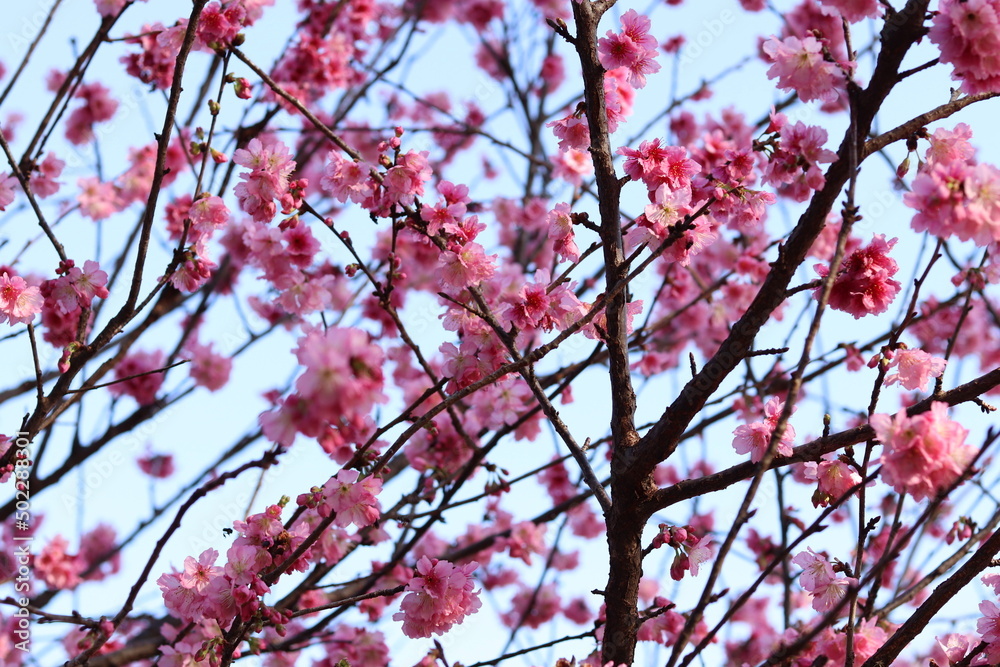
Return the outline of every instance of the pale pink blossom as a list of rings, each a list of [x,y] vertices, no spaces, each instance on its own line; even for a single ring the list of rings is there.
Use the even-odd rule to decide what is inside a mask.
[[[930,379],[940,377],[944,370],[947,362],[944,358],[934,357],[920,349],[895,350],[886,369],[896,368],[896,372],[886,376],[884,383],[887,387],[897,382],[906,389],[924,391]]]
[[[839,499],[861,483],[861,477],[855,468],[839,459],[832,460],[822,460],[818,462],[804,462],[805,478],[817,481],[817,489],[813,496],[813,506],[826,506],[831,502]]]
[[[429,637],[433,634],[442,635],[480,608],[481,604],[471,576],[479,564],[473,562],[458,566],[424,556],[417,561],[415,574],[408,583],[406,589],[408,593],[401,602],[401,611],[394,614],[392,619],[403,622],[402,631],[407,637],[416,638]]]
[[[80,206],[81,213],[92,220],[97,221],[102,220],[121,210],[123,205],[117,188],[110,182],[102,183],[95,177],[85,177],[78,180],[80,191],[77,200]]]
[[[68,542],[63,536],[57,535],[36,555],[33,561],[33,573],[42,579],[51,589],[72,589],[79,585],[82,580],[79,575],[83,572],[84,563],[78,557],[67,553]]]
[[[377,497],[381,490],[381,480],[375,477],[369,476],[358,481],[359,475],[358,470],[342,469],[335,477],[330,479],[323,487],[327,515],[331,512],[336,514],[335,525],[345,528],[352,524],[360,528],[373,524],[381,514]]]
[[[894,418],[886,414],[874,414],[869,421],[884,449],[880,461],[882,465],[882,478],[899,493],[908,493],[918,500],[934,497],[937,493],[953,484],[964,471],[975,455],[975,448],[964,443],[969,431],[947,416],[947,403],[934,401],[929,411],[908,418],[905,410],[900,410]]]
[[[1000,49],[1000,0],[941,0],[929,31],[930,41],[938,46],[941,52],[940,60],[953,66],[952,78],[961,81],[962,92],[974,94],[1000,91],[1000,60],[996,57]]]
[[[3,211],[14,201],[17,190],[20,186],[16,178],[10,174],[0,175],[0,211]]]
[[[825,60],[822,43],[810,34],[801,40],[793,35],[780,40],[772,36],[764,43],[762,49],[772,64],[767,73],[768,78],[778,78],[777,86],[781,89],[795,91],[802,101],[821,100],[825,102],[834,101],[844,92],[846,79],[838,64]]]
[[[202,386],[212,392],[218,391],[228,383],[232,366],[232,358],[227,355],[216,353],[213,349],[213,345],[204,345],[193,343],[185,346],[185,351],[190,357],[190,374],[196,385]]]
[[[982,615],[977,621],[977,632],[988,645],[986,653],[991,664],[995,664],[1000,656],[1000,608],[992,601],[983,600],[979,605],[979,610]]]
[[[288,148],[278,140],[265,145],[256,137],[248,142],[246,148],[237,149],[233,155],[233,162],[252,171],[239,173],[242,182],[237,184],[234,190],[242,210],[251,215],[256,222],[271,222],[278,210],[275,200],[281,201],[289,194],[289,178],[296,165],[295,161],[291,159]]]
[[[737,453],[742,454],[751,453],[751,462],[758,462],[763,458],[784,408],[784,402],[772,396],[765,405],[765,420],[739,426],[734,431],[733,446]],[[783,432],[775,447],[775,453],[779,456],[788,456],[792,454],[792,446],[796,433],[794,427],[790,424],[786,424]]]

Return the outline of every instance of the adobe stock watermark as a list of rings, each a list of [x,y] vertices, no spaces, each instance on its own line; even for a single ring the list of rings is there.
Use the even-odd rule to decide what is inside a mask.
[[[38,4],[38,8],[33,14],[22,17],[19,31],[12,25],[6,35],[7,44],[11,52],[26,53],[31,43],[38,35],[49,16],[57,0],[43,0]]]
[[[31,633],[30,612],[28,608],[30,600],[32,574],[31,569],[31,544],[33,537],[30,533],[31,516],[29,479],[33,462],[31,457],[30,442],[26,432],[19,432],[13,443],[15,449],[14,474],[16,479],[15,510],[15,534],[12,539],[16,544],[12,561],[16,564],[17,569],[14,577],[16,609],[13,614],[15,620],[12,630],[14,647],[23,652],[29,652]]]
[[[680,66],[688,66],[703,55],[707,49],[721,37],[727,27],[736,22],[736,14],[729,10],[724,10],[716,18],[702,21],[703,29],[688,39],[682,50],[682,54],[679,60]]]

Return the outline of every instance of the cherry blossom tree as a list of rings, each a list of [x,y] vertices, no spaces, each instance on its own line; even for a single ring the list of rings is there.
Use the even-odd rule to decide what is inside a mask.
[[[5,486],[0,561],[0,657],[4,665],[232,665],[562,665],[984,665],[1000,663],[1000,518],[990,397],[1000,385],[1000,170],[991,163],[989,117],[1000,94],[1000,0],[809,0],[639,4],[609,0],[193,0],[181,3],[46,1],[10,42],[0,70],[0,359],[0,473]],[[207,534],[195,528],[207,515],[222,522]]]

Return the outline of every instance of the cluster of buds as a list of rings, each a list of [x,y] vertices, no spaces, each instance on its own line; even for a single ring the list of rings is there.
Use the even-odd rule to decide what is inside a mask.
[[[655,549],[667,545],[675,549],[675,556],[670,568],[671,578],[677,581],[681,580],[686,572],[690,571],[692,575],[697,575],[699,565],[711,557],[710,536],[698,537],[691,526],[678,527],[665,524],[659,524],[660,531],[653,539],[651,549]]]
[[[956,540],[963,541],[970,539],[973,535],[976,528],[976,523],[970,518],[965,515],[956,520],[948,532],[945,538],[946,543],[950,545]]]

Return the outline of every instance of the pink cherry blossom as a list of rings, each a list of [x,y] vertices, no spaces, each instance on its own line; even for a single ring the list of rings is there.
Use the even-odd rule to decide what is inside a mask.
[[[917,501],[932,497],[955,482],[975,455],[975,448],[964,443],[969,431],[947,416],[948,404],[934,401],[929,411],[909,418],[904,410],[899,411],[894,418],[886,414],[872,415],[870,422],[884,448],[880,461],[882,465],[882,478],[899,493],[910,493]]]
[[[471,576],[478,566],[474,561],[460,566],[424,556],[416,564],[415,573],[406,586],[407,594],[402,601],[401,610],[393,615],[393,620],[403,621],[402,631],[407,637],[414,638],[429,637],[433,634],[442,635],[480,608],[481,604]]]
[[[75,266],[70,269],[66,275],[67,280],[76,294],[80,308],[89,308],[94,298],[106,299],[109,293],[105,286],[108,279],[107,273],[101,269],[97,261],[85,260],[83,270]]]
[[[751,462],[758,462],[763,458],[784,408],[784,402],[776,398],[770,398],[765,405],[765,420],[739,426],[734,431],[733,446],[737,453],[742,454],[751,453]],[[779,456],[787,456],[792,454],[792,447],[796,434],[794,427],[790,424],[786,424],[785,428],[776,445],[775,453]]]
[[[294,171],[296,164],[290,157],[288,149],[280,140],[264,145],[260,139],[255,137],[248,142],[246,148],[237,149],[233,155],[233,162],[252,170],[238,175],[244,181],[236,185],[234,191],[239,201],[241,209],[252,216],[256,222],[271,222],[278,210],[275,200],[281,201],[289,192],[289,176]]]
[[[29,180],[32,192],[38,197],[45,198],[57,193],[61,185],[56,179],[60,176],[66,163],[50,151],[46,156],[37,166],[36,171],[32,172]]]
[[[78,198],[81,212],[87,217],[95,221],[102,220],[121,210],[124,205],[113,183],[102,183],[95,177],[87,177],[77,180],[80,191]]]
[[[887,368],[895,368],[897,372],[887,375],[884,382],[886,386],[899,382],[904,389],[924,391],[928,384],[930,378],[940,377],[944,370],[947,363],[945,359],[938,357],[934,357],[920,349],[904,349],[893,352]]]
[[[988,643],[986,655],[991,664],[995,664],[1000,657],[1000,608],[992,601],[985,600],[979,603],[979,610],[982,615],[977,621],[977,630],[983,641]]]
[[[67,121],[66,137],[72,144],[79,145],[90,142],[94,137],[94,124],[111,120],[118,106],[118,102],[110,97],[110,91],[103,85],[97,82],[79,85],[73,97],[85,100],[82,105],[71,112]]]
[[[846,79],[838,64],[825,60],[822,43],[813,36],[807,36],[802,39],[790,36],[782,40],[772,37],[765,42],[762,48],[772,64],[767,73],[768,78],[778,79],[778,87],[783,90],[795,91],[802,101],[820,100],[825,102],[834,101],[844,92]]]
[[[18,276],[11,277],[5,270],[0,276],[0,323],[7,322],[12,325],[31,322],[38,313],[42,311],[43,299],[39,287],[35,286],[29,286],[25,280]]]
[[[941,51],[940,61],[954,66],[952,78],[961,81],[961,91],[970,94],[1000,91],[1000,61],[996,56],[1000,48],[1000,2],[996,0],[942,0],[932,22],[929,32],[929,38]]]
[[[147,455],[140,457],[136,460],[138,466],[143,473],[157,479],[164,479],[169,477],[173,474],[175,467],[173,461],[173,456],[168,454],[158,454],[148,453]]]
[[[83,581],[80,577],[84,564],[76,555],[67,554],[68,541],[58,534],[38,553],[33,562],[33,569],[36,575],[45,581],[48,586],[54,589],[73,589]]]
[[[818,462],[807,462],[803,464],[805,468],[804,478],[817,481],[817,489],[813,496],[813,505],[819,507],[825,507],[831,502],[839,499],[861,483],[861,477],[855,468],[839,459],[832,460],[822,460]]]
[[[178,26],[166,30],[162,23],[144,24],[136,37],[126,38],[126,43],[140,45],[140,53],[129,53],[118,60],[125,65],[126,73],[146,84],[152,84],[155,88],[163,90],[168,89],[172,83],[176,61],[183,37],[183,29]]]
[[[128,354],[115,366],[115,378],[123,381],[116,382],[108,387],[109,392],[114,396],[128,395],[134,398],[139,405],[150,405],[156,401],[156,395],[164,381],[165,372],[156,372],[163,367],[165,357],[162,350],[157,350],[153,352],[139,351]]]
[[[377,497],[381,490],[381,479],[369,476],[358,482],[359,474],[357,470],[343,469],[336,476],[327,482],[323,489],[326,511],[336,513],[335,526],[346,527],[353,524],[360,528],[370,525],[378,519],[380,512]]]
[[[857,250],[844,260],[835,280],[829,299],[829,307],[848,313],[857,319],[869,314],[880,314],[886,311],[901,288],[900,283],[892,278],[898,270],[898,264],[887,255],[898,240],[894,238],[887,242],[884,235],[875,235],[869,245]],[[815,268],[818,274],[825,278],[830,270],[824,265],[817,264]]]
[[[0,211],[3,211],[14,201],[16,193],[20,186],[16,178],[10,174],[0,175]]]
[[[213,392],[217,391],[228,383],[232,366],[232,360],[229,356],[215,352],[212,345],[203,345],[195,343],[186,346],[185,351],[190,357],[190,374],[195,383]]]

